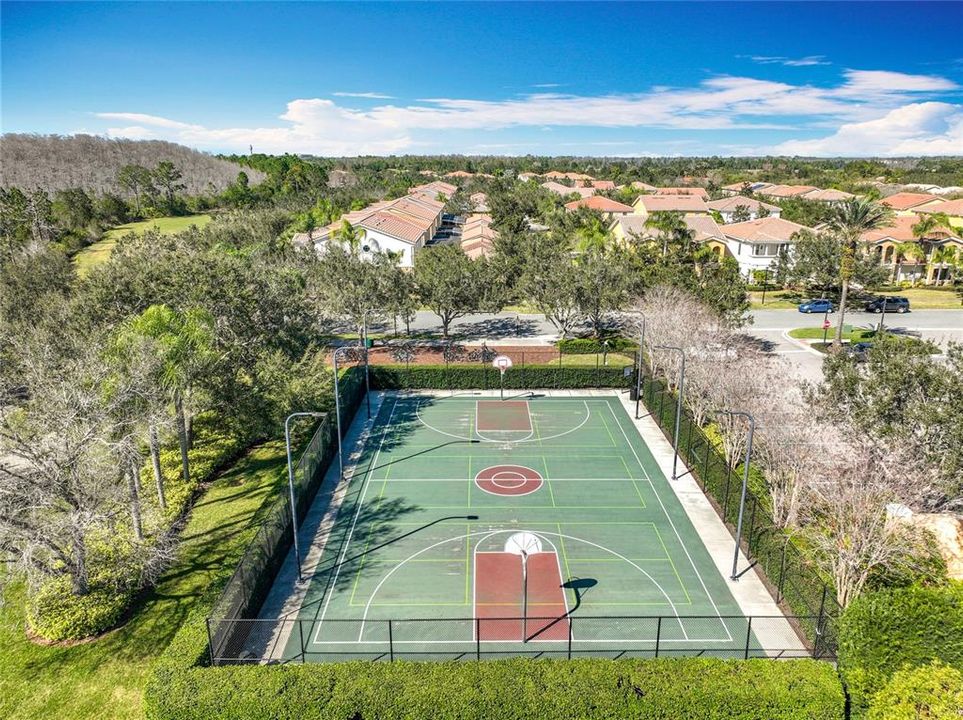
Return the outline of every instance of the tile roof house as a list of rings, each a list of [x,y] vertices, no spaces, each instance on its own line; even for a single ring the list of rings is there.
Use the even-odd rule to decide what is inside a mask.
[[[347,213],[337,221],[308,233],[298,233],[292,240],[295,245],[302,247],[312,246],[320,253],[324,251],[329,241],[335,240],[337,233],[345,221],[364,232],[359,250],[364,256],[386,251],[397,254],[400,267],[412,267],[416,253],[430,240],[441,225],[444,203],[429,197],[436,187],[422,194],[407,195],[395,200],[377,202],[363,209]]]
[[[891,208],[898,213],[915,212],[923,208],[932,208],[942,203],[947,202],[942,198],[926,193],[899,192],[883,199],[879,202]]]
[[[575,194],[583,198],[591,196],[596,192],[594,188],[578,187],[567,186],[553,181],[542,183],[542,187],[564,197]]]
[[[705,200],[709,200],[709,193],[704,188],[698,187],[660,187],[655,189],[654,194],[659,195],[678,195],[699,197]]]
[[[959,237],[963,234],[957,227],[945,228],[937,228],[931,231],[922,239],[917,237],[912,228],[920,220],[920,216],[915,214],[898,215],[891,225],[864,233],[861,238],[878,257],[881,264],[888,265],[893,282],[911,282],[922,281],[926,284],[943,284],[950,280],[952,272],[948,265],[933,263],[934,252],[939,248],[949,246],[957,248],[957,253],[963,252],[963,240]],[[922,257],[905,253],[901,247],[908,243],[918,244],[923,253]]]
[[[743,181],[723,186],[720,189],[724,195],[737,195],[742,193],[744,187],[748,184],[751,192],[757,193],[773,185],[771,183],[754,181]]]
[[[457,186],[441,181],[435,181],[429,183],[409,188],[409,195],[423,195],[435,201],[440,195],[448,198],[452,197],[458,190]]]
[[[763,270],[771,270],[775,265],[781,253],[790,251],[796,233],[810,228],[775,216],[721,226],[725,237],[725,247],[729,254],[737,260],[742,274],[747,277],[751,277],[753,272]]]
[[[633,241],[642,238],[654,238],[657,232],[646,226],[646,218],[640,215],[631,215],[615,217],[609,226],[609,230],[617,240],[622,242]],[[705,215],[688,215],[683,218],[684,222],[693,233],[693,238],[696,242],[701,243],[716,241],[720,242],[724,241],[724,232],[711,216]]]
[[[461,248],[471,259],[490,256],[494,251],[494,242],[498,236],[498,232],[491,227],[491,216],[483,213],[475,213],[468,217],[462,231]]]
[[[485,213],[489,211],[487,195],[483,192],[477,192],[470,195],[470,201],[474,212]]]
[[[709,214],[710,210],[702,198],[694,195],[640,195],[633,204],[635,213],[645,217],[654,212],[680,212],[684,214]]]
[[[917,207],[916,212],[926,215],[940,213],[946,215],[951,226],[955,228],[963,229],[963,199],[947,200],[940,204]]]
[[[594,180],[590,182],[590,186],[598,190],[604,190],[606,191],[615,190],[617,186],[614,181],[608,180]]]
[[[617,215],[628,215],[634,213],[634,208],[603,196],[596,195],[567,203],[564,207],[571,212],[583,207],[598,211],[609,217]]]
[[[766,197],[777,199],[786,199],[799,197],[820,189],[814,186],[800,185],[772,185],[754,192],[759,195]]]
[[[802,195],[801,197],[807,200],[829,203],[845,201],[854,198],[855,194],[835,189],[817,189]]]
[[[736,222],[734,216],[738,207],[743,207],[748,211],[750,221],[760,216],[760,209],[768,210],[770,216],[779,217],[782,209],[775,205],[765,203],[755,199],[739,195],[733,195],[721,199],[707,202],[707,206],[721,215],[724,223]]]
[[[629,185],[633,189],[639,190],[644,192],[653,193],[658,189],[654,186],[641,181],[634,181]]]

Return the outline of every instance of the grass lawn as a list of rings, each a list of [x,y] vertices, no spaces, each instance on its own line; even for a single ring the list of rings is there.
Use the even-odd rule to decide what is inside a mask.
[[[926,287],[921,287],[895,291],[873,291],[874,295],[900,296],[908,298],[911,304],[911,309],[963,309],[960,296],[951,289],[942,289]],[[778,290],[780,291],[767,291],[765,304],[761,303],[762,291],[749,292],[752,309],[795,309],[807,296],[796,291]],[[855,300],[850,307],[861,308],[864,300]]]
[[[141,234],[153,228],[157,229],[163,234],[173,234],[187,230],[193,225],[203,227],[211,221],[212,217],[206,214],[196,215],[158,218],[137,222],[128,223],[111,229],[106,232],[103,239],[81,250],[74,256],[77,272],[80,277],[84,276],[95,266],[104,262],[109,258],[118,238],[131,232]]]
[[[851,325],[847,324],[843,326],[843,333],[842,338],[851,342],[855,342],[872,341],[876,334],[875,330],[863,328],[855,328]],[[798,339],[816,339],[821,340],[824,336],[824,330],[820,327],[807,327],[790,330],[788,334],[792,337]],[[828,339],[832,340],[837,326],[832,326],[826,331]]]
[[[137,606],[135,615],[126,625],[93,642],[67,647],[42,647],[29,642],[24,635],[23,586],[17,583],[7,588],[0,614],[0,718],[114,719],[143,717],[142,693],[154,658],[164,651],[198,597],[211,586],[224,585],[266,510],[285,484],[285,445],[275,442],[256,447],[220,476],[197,502],[182,536],[177,562],[165,574],[155,589]]]

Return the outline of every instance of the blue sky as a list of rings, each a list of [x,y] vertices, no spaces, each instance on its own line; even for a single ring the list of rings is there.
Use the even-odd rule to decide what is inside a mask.
[[[0,124],[4,132],[91,133],[122,137],[167,139],[210,151],[300,152],[333,155],[408,153],[644,155],[748,154],[857,155],[963,154],[963,3],[565,3],[559,4],[477,3],[24,3],[2,2],[2,106]]]

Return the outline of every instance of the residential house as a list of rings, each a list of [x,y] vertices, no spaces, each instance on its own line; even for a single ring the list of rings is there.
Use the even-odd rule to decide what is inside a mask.
[[[790,250],[797,232],[808,229],[804,226],[778,217],[766,217],[743,222],[730,224],[722,226],[725,250],[720,246],[715,246],[720,255],[724,252],[736,259],[743,275],[751,278],[754,271],[773,269],[781,254]]]
[[[942,203],[948,202],[945,199],[926,193],[899,192],[895,194],[882,199],[880,202],[894,210],[897,215],[907,215],[914,214],[925,208],[932,208]]]
[[[610,180],[593,180],[588,183],[588,186],[597,190],[608,191],[612,191],[617,189],[615,182]]]
[[[409,195],[418,195],[428,197],[429,199],[436,200],[442,197],[446,199],[451,198],[458,190],[457,186],[441,181],[434,181],[429,183],[409,188]]]
[[[654,193],[658,188],[652,185],[645,183],[641,181],[633,181],[630,185],[631,188],[637,190],[648,193]]]
[[[640,195],[633,204],[634,213],[646,217],[654,212],[679,212],[685,215],[696,214],[709,214],[710,210],[705,201],[701,197],[692,195]]]
[[[772,185],[754,192],[754,193],[764,197],[778,200],[785,199],[799,198],[820,189],[814,186],[800,185]]]
[[[485,213],[474,213],[469,215],[463,228],[461,242],[461,249],[472,259],[490,256],[494,251],[494,242],[499,235],[491,226],[491,216]]]
[[[943,201],[943,203],[921,207],[917,210],[921,215],[940,214],[946,214],[950,225],[954,228],[959,228],[963,231],[963,199]]]
[[[804,199],[817,202],[830,203],[836,203],[845,201],[854,198],[855,194],[835,189],[817,189],[799,196]]]
[[[771,183],[761,182],[742,181],[724,186],[720,188],[724,195],[737,195],[742,194],[743,190],[748,183],[750,191],[754,193],[759,192],[772,185]]]
[[[567,186],[557,182],[551,181],[547,181],[541,186],[563,197],[567,197],[574,194],[584,198],[592,196],[596,192],[594,188]]]
[[[487,195],[483,192],[477,192],[470,195],[470,200],[473,212],[478,213],[485,213],[489,212],[488,201]]]
[[[765,203],[755,199],[739,195],[733,195],[718,200],[710,201],[706,203],[710,210],[718,212],[721,216],[724,223],[736,222],[737,208],[744,208],[750,217],[742,219],[754,220],[759,217],[761,212],[768,211],[768,216],[779,217],[782,209],[775,205]]]
[[[567,211],[572,212],[580,208],[587,208],[601,212],[606,218],[610,219],[616,216],[621,216],[633,214],[634,210],[633,206],[626,205],[603,196],[597,195],[566,203],[564,207]]]
[[[608,229],[617,242],[624,243],[646,238],[654,239],[658,231],[646,226],[646,219],[640,215],[635,214],[614,217]],[[723,231],[710,215],[687,215],[683,219],[688,228],[693,232],[693,240],[698,243],[723,243],[725,238]]]
[[[698,197],[704,200],[709,200],[709,193],[704,188],[698,187],[660,187],[655,189],[654,194],[659,195],[677,195]]]
[[[864,233],[862,239],[878,257],[880,263],[889,267],[891,277],[894,282],[922,282],[926,284],[943,284],[951,279],[952,271],[948,263],[942,260],[946,248],[955,248],[957,254],[963,252],[963,242],[959,233],[951,229],[937,228],[918,239],[912,227],[920,221],[920,216],[915,214],[897,215],[891,225]]]
[[[412,267],[416,255],[434,235],[441,225],[444,203],[433,199],[426,194],[412,194],[390,201],[381,201],[363,209],[345,214],[336,222],[308,233],[300,233],[294,236],[293,243],[301,247],[313,246],[318,253],[324,252],[329,241],[336,241],[337,234],[346,221],[358,231],[362,237],[358,250],[364,257],[379,253],[391,253],[397,256],[400,267]]]

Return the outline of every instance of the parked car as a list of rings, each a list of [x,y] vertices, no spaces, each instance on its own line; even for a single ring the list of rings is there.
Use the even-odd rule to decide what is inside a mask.
[[[803,303],[798,306],[799,313],[830,313],[835,312],[835,308],[832,302],[827,299],[823,298],[821,299],[811,300]]]
[[[896,296],[875,298],[867,302],[864,309],[868,312],[881,313],[884,311],[884,302],[885,304],[885,312],[890,313],[890,312],[903,313],[910,311],[910,302],[908,298]]]

